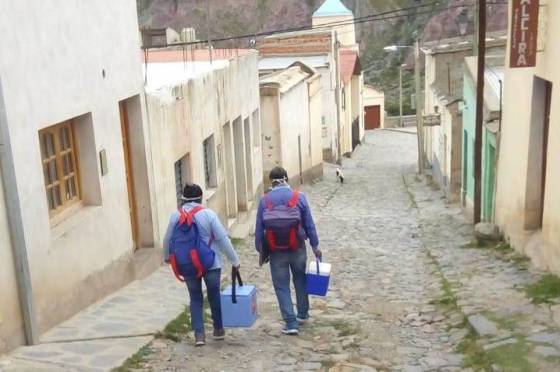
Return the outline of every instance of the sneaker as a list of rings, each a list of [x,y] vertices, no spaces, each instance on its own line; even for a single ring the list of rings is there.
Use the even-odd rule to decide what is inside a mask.
[[[292,335],[296,336],[299,335],[299,330],[295,328],[284,328],[282,331],[283,334],[288,335]]]
[[[306,323],[309,319],[310,318],[300,318],[298,317],[296,318],[299,325],[302,325]]]
[[[223,329],[214,329],[213,336],[214,339],[217,340],[224,340],[225,338],[225,330]]]
[[[195,345],[196,347],[203,346],[206,344],[205,335],[206,334],[203,333],[199,334],[195,334]]]

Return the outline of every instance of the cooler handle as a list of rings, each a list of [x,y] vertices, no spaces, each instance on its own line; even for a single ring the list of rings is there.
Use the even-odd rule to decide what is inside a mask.
[[[322,262],[322,258],[318,257],[316,259],[317,275],[321,274],[320,273],[319,267],[319,263]]]
[[[238,282],[240,287],[244,285],[243,284],[238,268],[232,267],[232,303],[237,303],[236,292],[236,282]]]

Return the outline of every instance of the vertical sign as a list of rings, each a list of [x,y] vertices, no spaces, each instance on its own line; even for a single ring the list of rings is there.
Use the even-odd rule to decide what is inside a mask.
[[[539,4],[539,0],[513,0],[512,11],[512,19],[510,55],[510,68],[534,67],[536,63],[538,26]]]

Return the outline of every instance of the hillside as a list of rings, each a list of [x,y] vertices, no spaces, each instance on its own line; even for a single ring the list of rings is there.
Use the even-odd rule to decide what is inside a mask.
[[[394,113],[397,107],[398,66],[408,57],[397,53],[385,53],[382,47],[393,44],[410,45],[414,38],[415,29],[421,30],[422,40],[437,40],[458,35],[458,24],[457,20],[462,8],[439,9],[472,3],[472,1],[458,0],[441,0],[439,4],[408,11],[405,17],[395,17],[386,20],[356,24],[357,36],[361,50],[361,57],[366,82],[376,86],[385,92],[388,99],[387,109]],[[210,13],[211,35],[213,39],[224,37],[276,30],[282,30],[295,27],[310,26],[312,13],[320,6],[323,0],[210,0]],[[199,39],[207,39],[206,8],[207,0],[137,0],[140,27],[170,27],[179,30],[186,26],[195,28]],[[397,9],[410,8],[433,3],[429,1],[411,0],[341,0],[353,12],[356,18],[386,12]],[[489,31],[505,29],[507,24],[507,6],[494,6],[489,12]],[[412,74],[405,71],[404,81],[406,97],[413,90]],[[473,30],[472,19],[476,10],[470,6],[469,11],[470,24],[469,31]],[[411,111],[407,100],[404,111]]]

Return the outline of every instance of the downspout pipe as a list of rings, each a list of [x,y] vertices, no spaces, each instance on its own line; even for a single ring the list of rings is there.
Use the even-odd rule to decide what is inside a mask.
[[[13,253],[20,306],[21,308],[27,345],[34,345],[38,343],[39,339],[39,334],[36,321],[36,316],[34,307],[32,286],[27,253],[27,242],[26,242],[18,187],[16,179],[16,171],[10,139],[7,117],[7,113],[4,100],[2,81],[0,77],[0,171],[4,189],[6,206],[9,221],[10,239]]]

